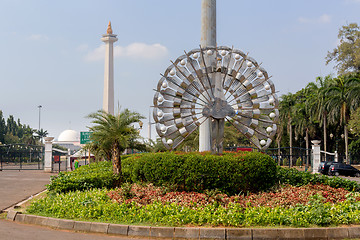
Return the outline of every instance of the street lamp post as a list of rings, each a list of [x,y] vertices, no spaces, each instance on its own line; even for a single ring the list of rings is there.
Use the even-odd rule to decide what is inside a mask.
[[[39,125],[38,129],[40,132],[40,121],[41,111],[42,105],[40,105],[38,106],[39,110]]]

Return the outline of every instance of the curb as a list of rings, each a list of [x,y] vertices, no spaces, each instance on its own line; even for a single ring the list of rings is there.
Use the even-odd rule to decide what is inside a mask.
[[[32,195],[28,196],[21,200],[7,207],[4,207],[6,208],[0,210],[2,212],[7,212],[16,207],[21,205],[30,200],[34,197],[39,195],[44,192],[48,190],[44,189]]]
[[[51,227],[57,229],[61,229],[77,231],[109,234],[134,237],[158,238],[177,239],[240,239],[244,240],[277,239],[281,240],[290,239],[296,240],[311,239],[343,239],[360,238],[360,226],[348,227],[308,228],[271,228],[267,229],[263,228],[213,228],[183,227],[158,227],[140,226],[116,224],[93,222],[87,222],[70,220],[24,214],[11,210],[7,214],[7,220],[30,224],[41,225]]]

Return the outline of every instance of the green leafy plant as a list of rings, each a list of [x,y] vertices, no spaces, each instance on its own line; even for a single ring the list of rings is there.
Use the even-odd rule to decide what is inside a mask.
[[[278,173],[277,177],[280,184],[289,184],[295,186],[301,186],[309,184],[309,183],[314,184],[324,184],[336,188],[343,188],[349,191],[353,191],[360,192],[360,185],[354,181],[350,181],[350,180],[337,177],[329,177],[325,175],[315,174],[308,172],[304,172],[293,169],[278,167]]]
[[[72,191],[89,189],[94,188],[112,188],[118,177],[112,173],[112,169],[111,162],[99,162],[83,166],[73,171],[69,172],[61,172],[56,176],[52,176],[51,179],[50,184],[47,185],[47,189],[52,192],[56,192],[56,193]]]
[[[202,193],[167,193],[163,197],[160,189],[150,185],[142,187],[135,184],[132,188],[132,192],[137,200],[124,199],[113,190],[101,189],[95,189],[57,194],[53,194],[33,202],[27,210],[28,213],[32,214],[85,221],[97,221],[127,224],[142,224],[174,226],[194,225],[199,226],[232,226],[236,227],[261,226],[292,226],[297,227],[338,225],[347,224],[360,224],[360,205],[358,193],[347,193],[342,189],[335,189],[322,185],[298,187],[287,187],[274,193],[263,193],[241,197],[237,200],[232,195],[233,201],[223,202],[209,197]],[[332,195],[340,198],[330,202],[326,199],[332,199]],[[305,196],[308,200],[304,203],[304,198],[298,196]],[[269,199],[273,201],[268,205]]]
[[[178,152],[150,153],[135,155],[123,160],[122,166],[124,179],[130,182],[141,182],[152,183],[157,186],[167,185],[168,186],[175,186],[179,190],[203,192],[205,190],[212,190],[217,189],[228,194],[236,194],[242,192],[256,192],[266,190],[275,185],[276,181],[277,168],[275,162],[267,155],[261,153],[253,152],[239,154],[229,153],[220,156],[212,155],[208,153],[189,153],[187,154]]]

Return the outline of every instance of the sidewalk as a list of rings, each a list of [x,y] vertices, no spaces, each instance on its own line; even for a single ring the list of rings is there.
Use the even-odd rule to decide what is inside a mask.
[[[50,182],[50,176],[55,174],[46,173],[42,170],[25,170],[21,171],[15,170],[7,170],[3,171],[0,171],[0,210],[4,210],[9,207],[28,198],[29,197],[44,190],[47,186],[44,186]]]

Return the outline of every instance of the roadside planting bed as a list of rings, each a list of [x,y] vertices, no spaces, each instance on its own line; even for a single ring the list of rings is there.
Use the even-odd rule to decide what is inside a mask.
[[[331,226],[360,223],[360,202],[359,185],[352,181],[307,173],[277,167],[270,157],[260,153],[232,154],[228,153],[223,156],[215,156],[207,154],[156,153],[136,155],[122,159],[124,182],[121,187],[113,188],[116,177],[112,175],[111,163],[107,162],[94,163],[89,166],[84,166],[73,172],[59,174],[48,186],[49,191],[46,197],[33,202],[27,209],[27,213],[53,217],[87,221],[97,221],[114,223],[165,226],[225,226],[229,227],[272,226],[293,226],[298,227],[321,226]]]

